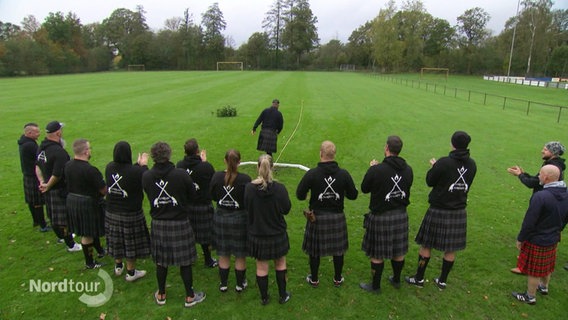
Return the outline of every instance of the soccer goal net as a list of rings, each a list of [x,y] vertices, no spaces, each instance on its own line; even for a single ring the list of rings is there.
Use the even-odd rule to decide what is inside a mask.
[[[353,64],[341,64],[340,67],[340,71],[354,71],[356,70],[356,66]]]
[[[427,78],[433,79],[436,78],[442,78],[447,81],[449,74],[449,68],[428,68],[424,67],[426,68],[421,68],[420,76],[420,80]]]
[[[217,62],[217,71],[243,71],[243,62]]]
[[[132,65],[128,65],[128,71],[145,71],[145,65],[143,64],[130,64]]]

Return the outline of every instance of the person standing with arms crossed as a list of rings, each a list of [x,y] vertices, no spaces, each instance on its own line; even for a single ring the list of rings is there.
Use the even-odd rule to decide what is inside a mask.
[[[38,149],[37,141],[40,135],[40,131],[38,125],[35,123],[27,123],[24,127],[24,132],[18,141],[21,167],[23,175],[23,182],[25,199],[33,219],[33,226],[35,227],[39,226],[39,231],[46,232],[50,230],[45,219],[44,209],[45,201],[44,197],[39,190],[39,182],[35,170],[35,165],[37,157]]]
[[[466,249],[467,221],[467,197],[476,174],[477,169],[475,161],[471,158],[468,146],[472,139],[465,131],[456,131],[451,138],[452,150],[447,157],[443,157],[437,160],[433,157],[430,161],[432,167],[426,174],[426,184],[433,189],[429,194],[429,207],[423,219],[415,241],[420,245],[418,265],[415,275],[405,278],[406,282],[420,288],[424,286],[424,276],[433,248],[444,252],[443,262],[440,276],[433,281],[441,291],[447,288],[446,282],[448,275],[453,267],[457,251]]]
[[[279,303],[283,304],[289,301],[291,296],[286,289],[287,277],[286,255],[290,248],[286,222],[283,216],[289,213],[292,205],[284,185],[273,180],[272,171],[272,157],[266,154],[259,156],[258,165],[258,177],[245,186],[245,207],[248,212],[248,243],[250,256],[256,259],[256,277],[261,297],[261,304],[265,305],[269,303],[268,283],[269,260],[273,260],[276,273],[276,280],[279,291]]]
[[[284,122],[282,114],[279,110],[279,99],[274,99],[271,106],[263,110],[254,124],[251,133],[254,136],[259,125],[263,124],[258,139],[257,150],[266,152],[270,156],[277,151],[277,141],[279,133],[282,131]]]
[[[375,293],[380,292],[382,274],[384,269],[384,259],[390,259],[394,275],[389,277],[389,281],[396,289],[400,288],[400,277],[405,261],[405,256],[408,251],[408,216],[406,208],[409,204],[410,191],[413,181],[413,170],[399,154],[404,146],[399,136],[389,136],[384,147],[384,153],[385,157],[381,163],[373,159],[370,163],[370,167],[364,177],[361,186],[361,192],[366,193],[371,193],[369,208],[370,212],[365,215],[365,233],[362,244],[362,249],[371,261],[371,269],[372,279],[371,283],[361,283],[360,287],[364,290]]]
[[[339,287],[345,282],[342,273],[344,262],[344,255],[348,248],[348,236],[347,225],[344,210],[344,199],[356,200],[358,192],[348,171],[340,168],[335,160],[336,146],[330,141],[323,141],[320,147],[320,161],[315,168],[308,171],[297,186],[296,195],[299,200],[305,200],[309,191],[310,193],[309,208],[302,247],[303,251],[309,255],[310,274],[306,277],[306,281],[313,287],[320,285],[318,275],[321,256],[333,256],[334,272],[333,285]]]

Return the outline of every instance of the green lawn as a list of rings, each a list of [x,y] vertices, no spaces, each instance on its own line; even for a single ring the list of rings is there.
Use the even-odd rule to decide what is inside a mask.
[[[547,297],[538,296],[537,306],[520,305],[510,295],[511,290],[524,290],[527,278],[510,274],[509,269],[515,265],[515,241],[531,192],[505,170],[509,166],[517,164],[535,174],[541,165],[540,151],[545,142],[556,139],[568,144],[565,118],[557,123],[556,112],[532,110],[528,117],[523,109],[499,107],[410,86],[366,74],[347,73],[290,72],[125,72],[10,79],[0,79],[0,127],[0,176],[3,186],[0,195],[0,287],[5,291],[0,297],[0,319],[96,319],[104,313],[107,319],[178,319],[183,318],[206,319],[342,319],[346,318],[411,319],[563,319],[566,315],[568,273],[561,268],[568,259],[568,245],[560,243],[557,267]],[[319,159],[319,145],[324,140],[333,140],[337,147],[339,164],[350,172],[358,188],[372,158],[382,159],[386,136],[399,134],[405,143],[401,154],[414,169],[415,180],[409,208],[411,245],[403,275],[414,274],[418,247],[413,240],[427,206],[428,189],[424,181],[429,158],[445,156],[450,150],[450,136],[456,130],[465,130],[472,136],[471,153],[478,166],[478,174],[469,195],[468,248],[459,253],[446,290],[441,293],[430,280],[438,276],[441,264],[441,252],[434,252],[426,276],[430,281],[422,290],[405,285],[398,291],[388,285],[387,276],[391,273],[390,262],[385,264],[382,295],[370,295],[358,288],[358,283],[370,280],[370,262],[360,249],[363,233],[362,220],[370,197],[361,193],[357,200],[346,202],[350,247],[345,260],[345,285],[338,289],[332,285],[333,265],[330,259],[322,259],[319,288],[313,290],[304,280],[309,270],[307,257],[301,250],[305,219],[301,213],[308,203],[292,199],[292,211],[287,219],[292,248],[288,256],[288,285],[293,297],[287,305],[279,305],[274,298],[269,306],[261,307],[254,279],[254,260],[248,260],[249,289],[243,294],[218,292],[218,271],[204,268],[201,255],[194,269],[194,288],[208,293],[205,302],[189,310],[183,308],[184,290],[178,271],[173,267],[168,277],[168,303],[162,307],[155,305],[152,295],[156,288],[155,269],[151,260],[139,261],[139,267],[149,271],[149,275],[134,284],[112,275],[113,264],[110,257],[103,258],[104,270],[111,274],[114,288],[111,300],[102,306],[90,308],[78,300],[80,293],[30,293],[30,281],[100,281],[96,271],[84,271],[82,253],[67,253],[52,233],[42,234],[31,228],[31,217],[24,202],[16,141],[25,122],[38,122],[42,128],[51,120],[65,122],[64,137],[69,145],[77,138],[89,138],[93,151],[92,163],[101,170],[112,158],[113,145],[120,140],[129,140],[134,152],[148,151],[153,142],[161,140],[172,144],[174,162],[183,157],[183,142],[194,136],[215,168],[222,170],[224,152],[231,147],[240,150],[244,161],[255,161],[260,153],[255,150],[257,136],[249,135],[252,125],[262,108],[269,106],[273,98],[279,98],[285,124],[275,156],[283,163],[293,163],[314,167]],[[566,105],[568,92],[485,81],[480,77],[451,77],[439,85],[552,104]],[[297,169],[283,168],[276,171],[276,178],[285,184],[292,197],[303,172]],[[238,109],[236,118],[216,118],[216,110],[228,105]],[[278,294],[272,270],[270,291],[273,298]],[[418,80],[418,75],[399,75],[400,79]],[[254,168],[250,166],[241,170],[254,176]],[[232,270],[229,285],[235,286]]]

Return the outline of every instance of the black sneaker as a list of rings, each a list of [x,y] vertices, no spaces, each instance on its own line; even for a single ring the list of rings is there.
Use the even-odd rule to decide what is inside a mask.
[[[399,282],[395,282],[394,280],[394,276],[389,276],[388,280],[391,285],[396,289],[400,289],[401,285],[400,280]]]
[[[265,306],[266,305],[268,304],[270,299],[269,300],[269,296],[268,296],[264,298],[261,297],[261,305]]]
[[[424,279],[420,280],[418,280],[413,276],[411,277],[405,277],[405,281],[409,284],[413,285],[419,288],[423,288],[424,286]]]
[[[375,294],[379,294],[380,292],[380,288],[374,289],[372,285],[373,284],[367,283],[360,283],[360,288],[368,292],[374,293]]]
[[[280,305],[281,304],[284,304],[288,302],[291,298],[291,294],[290,292],[286,292],[285,296],[281,296],[279,300]]]
[[[445,290],[447,286],[448,285],[444,282],[442,282],[438,279],[440,278],[435,278],[434,281],[436,285],[439,289],[440,290]]]
[[[544,286],[543,284],[539,284],[537,287],[537,291],[541,294],[544,295],[548,295],[548,287]]]
[[[536,298],[534,297],[529,296],[528,293],[525,292],[525,293],[512,292],[512,296],[518,300],[518,301],[526,303],[530,305],[532,305],[536,304]]]
[[[102,267],[103,265],[103,264],[96,261],[94,261],[94,263],[86,265],[85,264],[85,269],[98,269]]]
[[[99,258],[100,259],[105,257],[106,256],[106,252],[103,248],[102,251],[97,253],[97,258]]]
[[[218,261],[216,259],[212,258],[211,260],[207,261],[204,263],[205,267],[212,268],[214,268],[218,266]]]

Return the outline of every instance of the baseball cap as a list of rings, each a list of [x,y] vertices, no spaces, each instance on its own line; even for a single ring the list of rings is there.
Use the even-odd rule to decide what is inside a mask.
[[[60,121],[52,121],[48,123],[46,127],[46,133],[53,133],[59,130],[63,127],[64,127],[64,124],[59,122]]]

